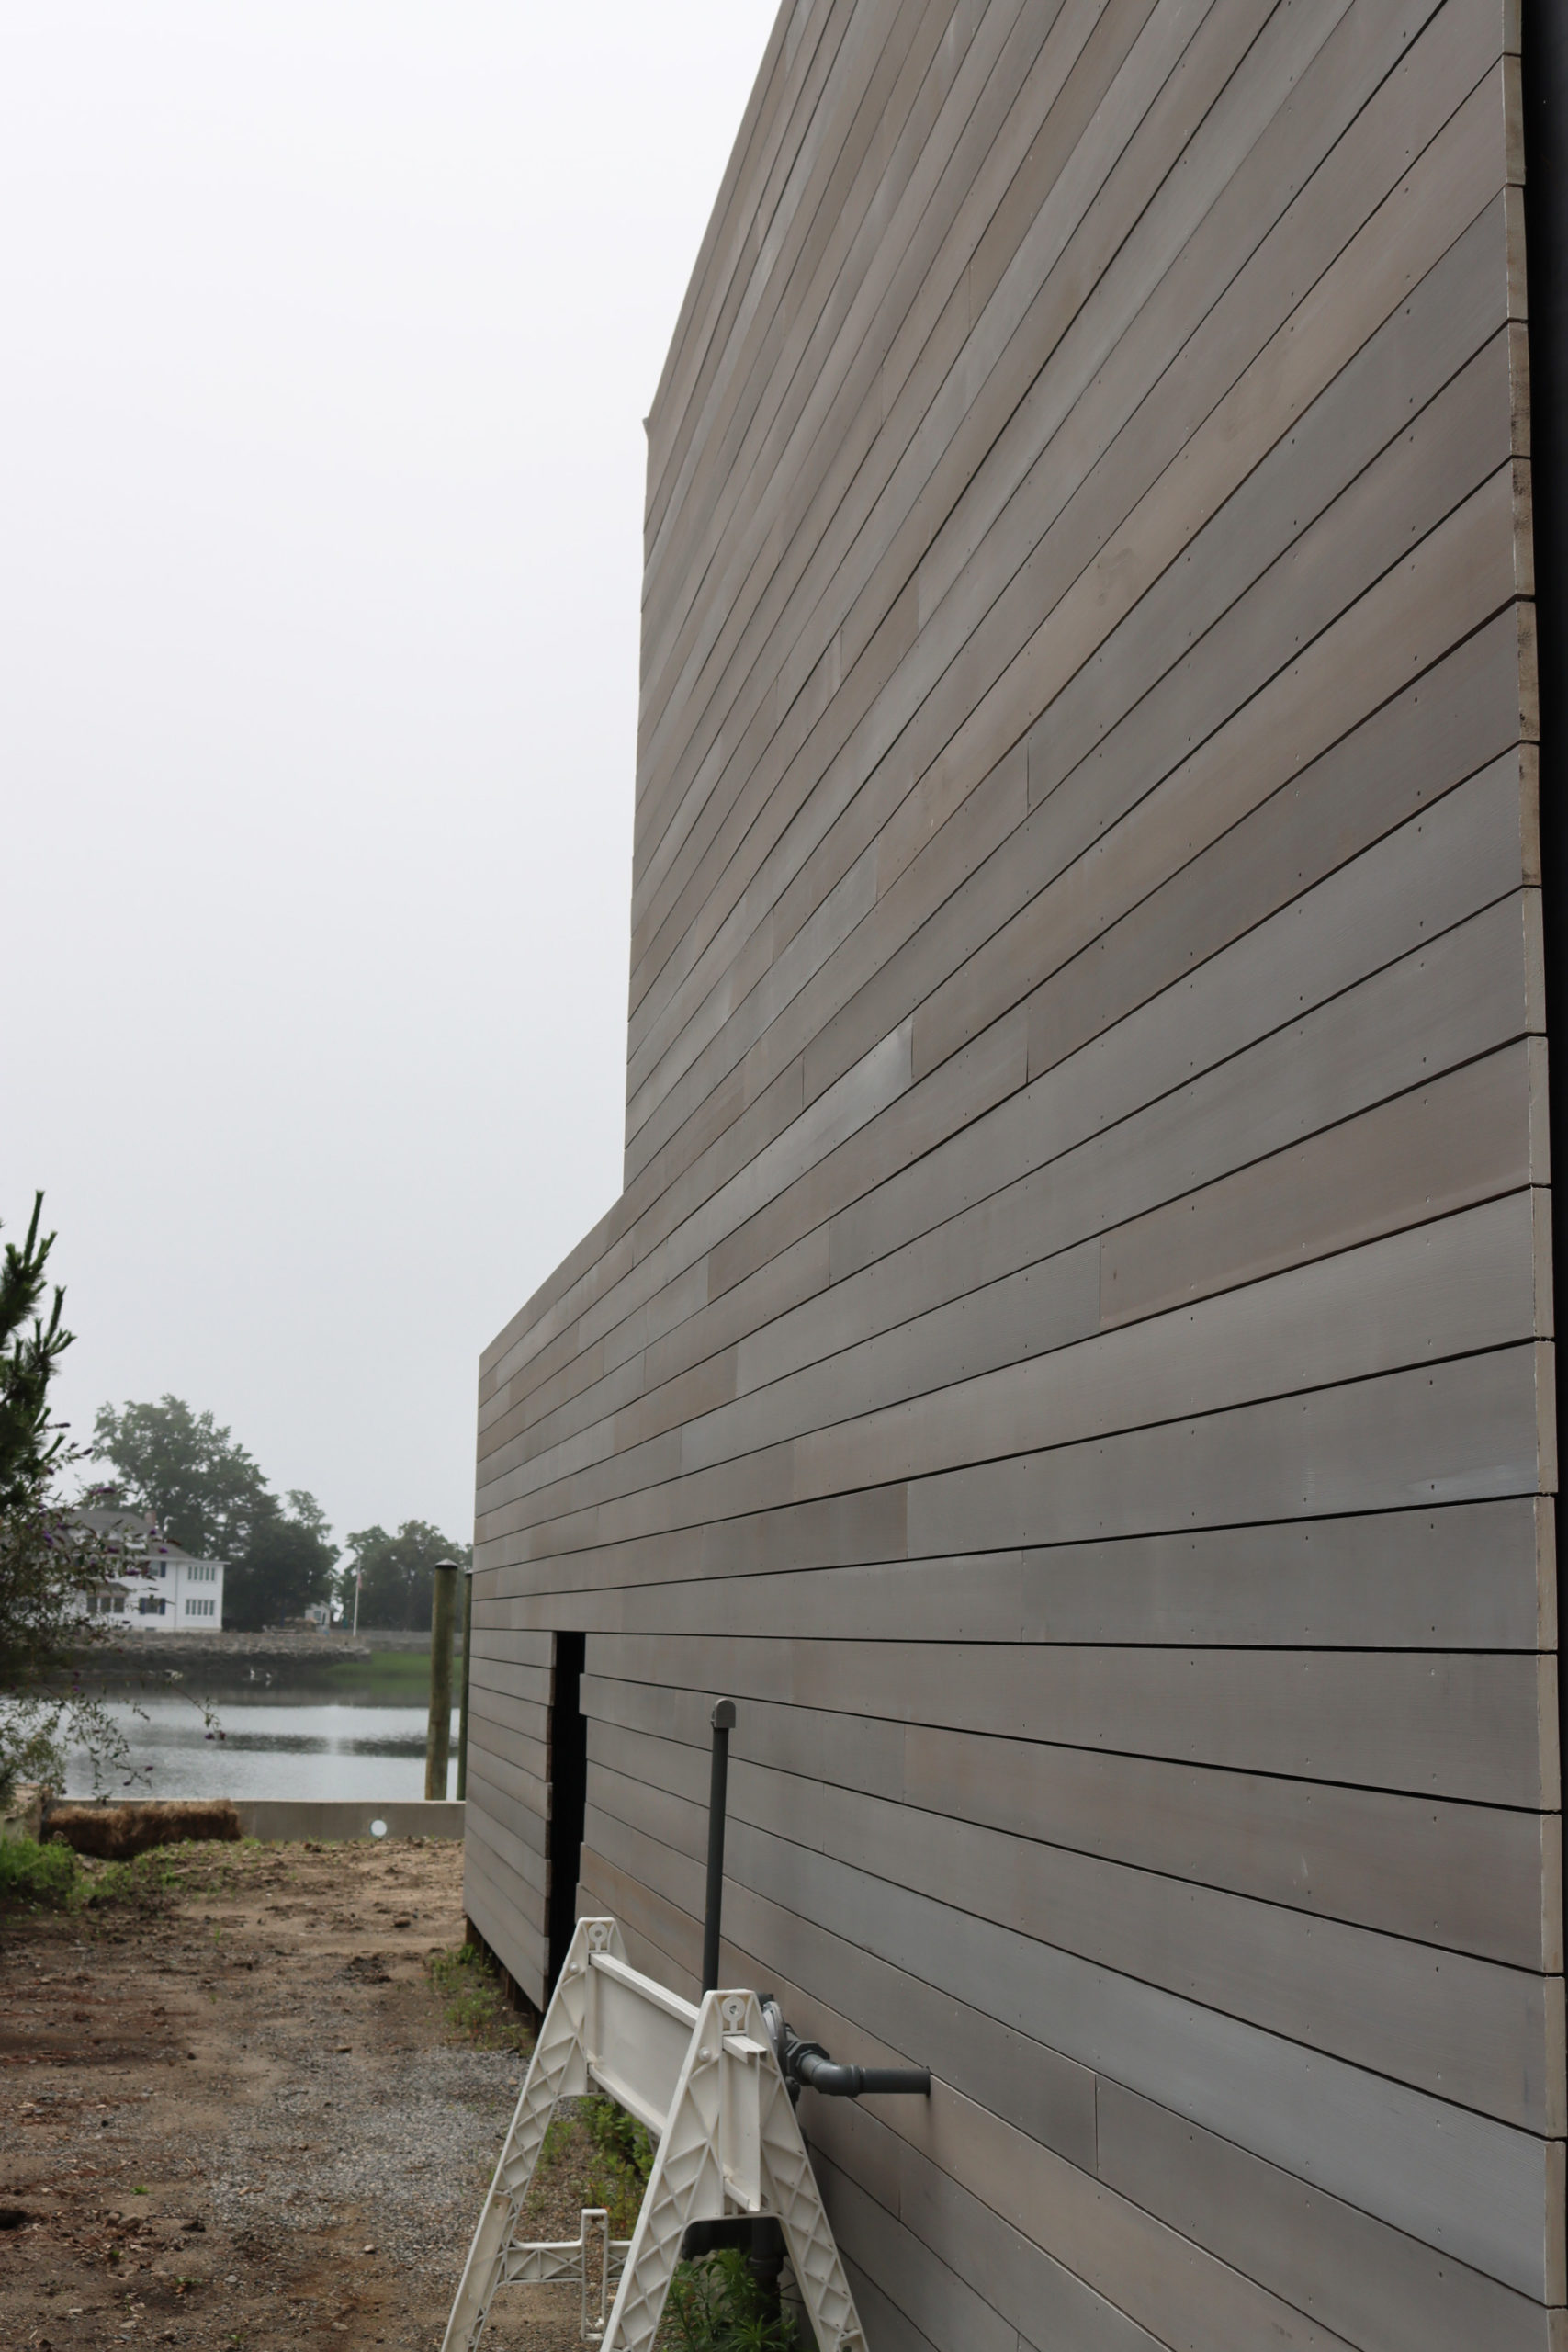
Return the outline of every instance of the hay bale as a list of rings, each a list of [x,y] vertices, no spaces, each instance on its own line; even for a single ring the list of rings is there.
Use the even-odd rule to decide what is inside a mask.
[[[47,1834],[70,1845],[76,1852],[107,1860],[125,1860],[153,1848],[190,1840],[237,1841],[242,1837],[241,1817],[231,1801],[169,1801],[111,1804],[55,1804],[47,1818]]]

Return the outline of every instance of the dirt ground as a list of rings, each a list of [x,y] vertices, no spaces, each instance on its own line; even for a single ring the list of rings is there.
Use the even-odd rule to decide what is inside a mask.
[[[48,2352],[124,2344],[225,2347],[225,2352],[438,2346],[481,2198],[514,2103],[526,2045],[491,2047],[507,2028],[484,1986],[427,1964],[463,1943],[459,1845],[415,1840],[369,1845],[175,1849],[161,1907],[7,1914],[0,1937],[0,2346]],[[580,2342],[574,2290],[513,2290],[498,2301],[485,2352],[564,2352]],[[536,2192],[540,2236],[575,2237],[584,2183],[558,2162]]]

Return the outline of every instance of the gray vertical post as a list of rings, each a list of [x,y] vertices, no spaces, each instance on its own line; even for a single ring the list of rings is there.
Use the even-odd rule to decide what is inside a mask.
[[[453,1636],[457,1563],[446,1561],[435,1564],[433,1574],[432,1636],[424,1795],[427,1800],[446,1798],[450,1745]]]
[[[728,1770],[728,1736],[738,1718],[734,1702],[727,1699],[717,1702],[710,1715],[713,1731],[708,1839],[706,1900],[704,1939],[702,1992],[716,1989],[719,1983],[722,1894]]]
[[[462,1623],[462,1652],[457,1759],[455,1793],[458,1800],[466,1799],[467,1761],[468,1737],[473,1569],[464,1571]]]

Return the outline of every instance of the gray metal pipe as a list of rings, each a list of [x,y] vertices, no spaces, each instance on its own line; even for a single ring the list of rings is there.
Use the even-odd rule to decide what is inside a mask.
[[[728,1736],[738,1718],[734,1702],[726,1698],[715,1703],[710,1719],[713,1730],[705,1908],[701,1986],[703,1994],[718,1988],[719,1981],[723,1875],[728,1769]]]
[[[859,2098],[862,2094],[930,2096],[931,2079],[928,2069],[865,2066],[835,2063],[821,2045],[801,2039],[784,2020],[776,2001],[770,1996],[763,2001],[763,2015],[783,2074],[794,2098],[804,2086],[827,2096]]]
[[[853,2098],[867,2094],[930,2095],[931,2082],[930,2070],[863,2066],[849,2064],[836,2064],[816,2045],[797,2045],[793,2066],[799,2082],[823,2095]]]

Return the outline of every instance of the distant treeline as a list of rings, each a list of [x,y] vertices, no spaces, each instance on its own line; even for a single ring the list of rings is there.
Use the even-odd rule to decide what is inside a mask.
[[[406,1521],[392,1533],[378,1524],[350,1534],[340,1548],[316,1498],[301,1489],[276,1495],[255,1461],[212,1416],[166,1394],[160,1401],[101,1407],[94,1425],[94,1455],[113,1473],[107,1484],[124,1505],[152,1512],[164,1532],[196,1556],[224,1561],[224,1624],[245,1631],[300,1617],[310,1603],[336,1600],[352,1618],[357,1584],[360,1628],[416,1631],[429,1626],[432,1566],[443,1558],[468,1564],[471,1551],[423,1521]]]

